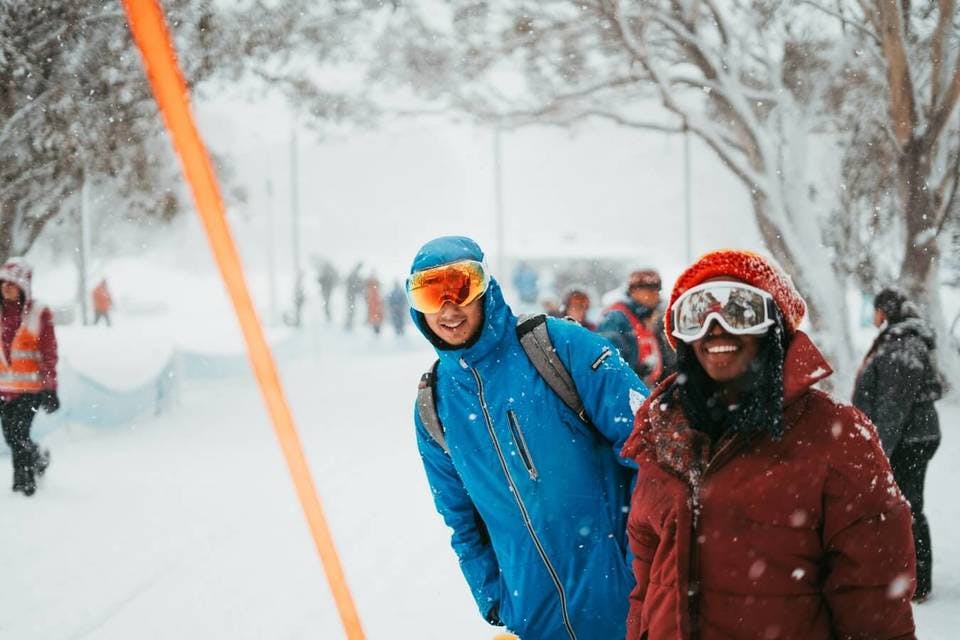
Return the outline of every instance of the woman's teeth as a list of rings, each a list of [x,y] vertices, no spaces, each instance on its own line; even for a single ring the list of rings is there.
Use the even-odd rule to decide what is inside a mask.
[[[440,324],[447,329],[455,329],[462,325],[465,320],[461,320],[455,323],[446,322]]]
[[[734,345],[719,345],[717,346],[708,347],[707,351],[712,354],[717,353],[726,353],[738,351],[738,347]]]

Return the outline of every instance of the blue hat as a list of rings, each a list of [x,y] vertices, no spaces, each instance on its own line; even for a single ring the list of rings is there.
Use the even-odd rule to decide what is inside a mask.
[[[443,236],[434,239],[423,245],[415,257],[411,266],[410,274],[435,267],[463,260],[472,260],[481,261],[485,258],[483,251],[475,241],[463,236]]]

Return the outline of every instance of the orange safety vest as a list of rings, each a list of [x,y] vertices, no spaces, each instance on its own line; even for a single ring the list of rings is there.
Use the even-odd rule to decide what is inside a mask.
[[[40,321],[44,307],[36,305],[29,305],[11,344],[9,362],[3,349],[0,349],[0,393],[38,393],[43,390],[40,368],[42,358],[39,348]]]

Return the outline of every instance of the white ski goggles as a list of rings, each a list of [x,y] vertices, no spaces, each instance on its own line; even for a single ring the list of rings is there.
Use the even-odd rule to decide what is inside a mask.
[[[673,304],[672,313],[673,326],[672,335],[685,342],[690,343],[703,338],[714,320],[728,333],[736,335],[763,335],[774,322],[772,311],[773,298],[768,292],[740,282],[714,281],[698,285],[684,292]]]

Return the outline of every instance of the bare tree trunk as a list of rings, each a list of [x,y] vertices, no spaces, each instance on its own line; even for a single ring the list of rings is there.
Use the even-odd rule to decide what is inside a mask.
[[[939,262],[938,232],[935,227],[936,209],[931,190],[926,187],[930,175],[929,150],[913,141],[903,152],[898,162],[898,178],[900,195],[905,207],[904,216],[906,232],[904,255],[900,271],[903,286],[912,298],[928,308],[932,288],[936,287],[935,278],[931,278]]]
[[[771,224],[768,200],[763,197],[753,197],[754,213],[765,244],[787,273],[796,279],[796,285],[807,303],[807,314],[818,344],[836,372],[835,376],[823,384],[827,389],[845,398],[852,388],[853,376],[855,369],[848,318],[845,279],[831,268],[832,279],[830,283],[818,282],[817,278],[811,275],[812,260],[817,259],[803,253],[801,248],[788,246],[781,231]]]

